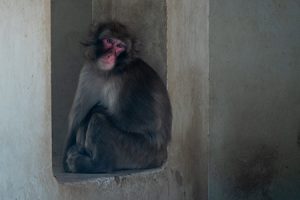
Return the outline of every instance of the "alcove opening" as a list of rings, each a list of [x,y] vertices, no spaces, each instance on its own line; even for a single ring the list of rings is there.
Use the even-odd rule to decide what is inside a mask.
[[[142,0],[144,1],[118,0],[90,0],[82,1],[66,0],[62,1],[56,0],[51,0],[51,78],[52,92],[52,166],[54,176],[61,180],[67,179],[74,180],[80,180],[97,176],[111,176],[108,174],[84,175],[64,173],[62,165],[63,147],[67,131],[68,117],[69,111],[71,107],[77,85],[79,73],[84,63],[83,52],[80,42],[85,38],[90,24],[95,21],[102,21],[116,20],[126,25],[141,43],[139,56],[152,66],[156,70],[166,84],[167,65],[166,60],[166,2],[162,1]],[[111,175],[133,173],[138,171],[127,171],[118,173]]]

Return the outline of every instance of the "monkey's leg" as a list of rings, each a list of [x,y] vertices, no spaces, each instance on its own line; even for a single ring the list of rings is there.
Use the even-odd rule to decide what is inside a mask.
[[[85,136],[86,138],[85,130],[84,126],[82,126],[77,130],[75,141],[73,141],[73,144],[71,143],[68,149],[65,150],[64,161],[63,163],[65,171],[68,172],[75,172],[75,168],[74,164],[72,164],[74,159],[76,154],[83,154],[85,150],[84,151]]]
[[[91,152],[93,162],[95,168],[90,170],[96,172],[107,172],[115,170],[126,169],[132,169],[151,168],[161,166],[166,159],[167,153],[166,148],[158,149],[156,147],[149,139],[140,134],[129,133],[119,130],[112,126],[111,122],[108,121],[104,115],[100,114],[96,114],[92,116],[86,135],[86,140],[85,147],[89,153]]]
[[[101,153],[99,154],[101,150],[110,148],[108,144],[102,143],[100,139],[101,137],[102,129],[108,130],[106,127],[108,122],[105,119],[104,115],[100,114],[93,114],[91,117],[86,129],[82,129],[78,131],[76,139],[76,144],[74,145],[68,150],[66,162],[68,171],[80,173],[94,173],[109,172],[111,168],[112,162],[111,156],[105,156]]]
[[[64,164],[65,166],[65,171],[70,172],[80,173],[91,172],[89,171],[95,167],[93,167],[94,163],[92,161],[90,151],[89,153],[85,147],[86,135],[88,125],[89,121],[85,121],[87,125],[83,124],[78,130],[76,134],[76,141],[67,151]]]
[[[128,169],[142,169],[159,167],[163,164],[167,157],[167,148],[161,148],[159,149],[154,145],[146,138],[142,135],[138,134],[122,132],[119,132],[119,134],[114,135],[113,141],[115,141],[114,151],[116,152],[115,157],[115,170]]]

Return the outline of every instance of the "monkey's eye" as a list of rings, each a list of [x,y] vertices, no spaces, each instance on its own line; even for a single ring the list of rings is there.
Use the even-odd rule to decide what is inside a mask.
[[[126,45],[121,43],[116,45],[119,49],[120,48],[125,49],[126,47]]]
[[[107,43],[112,44],[113,44],[113,40],[111,38],[107,38],[105,39]]]

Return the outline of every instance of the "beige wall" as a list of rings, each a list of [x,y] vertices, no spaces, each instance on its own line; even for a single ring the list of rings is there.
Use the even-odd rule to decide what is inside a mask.
[[[169,160],[166,166],[162,169],[147,171],[130,175],[99,176],[84,176],[82,182],[72,178],[59,176],[59,180],[63,179],[68,182],[60,183],[54,178],[52,170],[52,143],[59,139],[52,140],[51,108],[62,105],[50,105],[56,101],[51,100],[51,73],[60,71],[52,65],[58,62],[50,63],[51,43],[53,48],[57,48],[55,41],[50,42],[50,0],[26,0],[22,1],[10,0],[3,0],[0,4],[0,58],[2,62],[1,67],[0,89],[1,101],[0,106],[2,114],[0,118],[1,129],[0,144],[1,148],[0,155],[0,199],[40,199],[44,200],[63,199],[145,199],[166,200],[197,199],[202,196],[206,197],[207,173],[206,155],[207,115],[207,84],[208,76],[207,43],[208,29],[207,12],[208,6],[206,1],[187,1],[183,7],[179,7],[172,1],[167,1],[169,16],[167,23],[171,26],[166,33],[169,38],[167,42],[168,52],[164,51],[168,58],[162,56],[162,61],[150,61],[164,64],[168,62],[167,67],[161,73],[164,77],[168,70],[168,78],[167,82],[171,97],[174,111],[173,141],[170,147]],[[72,23],[79,23],[68,18],[77,9],[82,9],[80,2],[68,4],[68,1],[60,1],[62,8],[65,7],[66,12],[60,20],[65,23],[61,30],[72,30]],[[72,50],[72,43],[81,34],[71,31],[68,35],[68,43],[60,48],[69,49],[73,56],[78,54]],[[61,84],[62,79],[57,76],[52,77],[52,90],[55,83]],[[51,1],[51,3],[58,5],[58,1]],[[60,26],[56,25],[51,30],[55,30]],[[188,29],[192,34],[184,34]],[[201,84],[200,89],[196,84]],[[67,12],[70,5],[70,13]],[[203,20],[198,21],[202,16]]]
[[[250,1],[230,0],[210,0],[210,121],[210,142],[209,195],[211,200],[236,200],[243,199],[256,200],[260,199],[287,200],[293,200],[300,199],[300,150],[299,146],[300,128],[300,28],[299,22],[300,16],[300,2],[296,0],[279,1],[275,0],[254,0]]]
[[[178,0],[169,0],[167,3],[167,11],[168,17],[167,26],[167,36],[168,44],[167,48],[168,74],[168,86],[172,102],[174,115],[173,128],[173,139],[170,150],[170,167],[179,171],[182,182],[181,193],[179,199],[207,199],[207,192],[208,176],[207,171],[208,163],[208,154],[207,150],[208,140],[208,76],[209,69],[208,50],[208,0],[188,0],[184,1]]]
[[[51,149],[51,93],[50,76],[51,72],[50,63],[50,0],[26,0],[22,1],[14,0],[3,1],[0,4],[0,58],[1,62],[0,85],[0,92],[1,98],[0,108],[1,112],[0,119],[0,144],[1,148],[0,153],[0,199],[6,200],[17,199],[56,199],[58,191],[58,186],[52,174]]]
[[[67,114],[68,101],[72,100],[71,96],[61,104],[53,99],[54,95],[71,94],[75,87],[77,79],[76,74],[80,68],[79,47],[73,46],[83,32],[85,22],[93,18],[105,19],[128,16],[121,14],[131,8],[118,10],[118,15],[96,14],[97,1],[87,1],[83,13],[82,1],[34,0],[2,0],[0,4],[0,58],[1,62],[0,85],[0,158],[0,199],[40,199],[44,200],[91,199],[145,199],[149,200],[216,199],[286,199],[291,200],[300,199],[299,155],[300,85],[299,35],[300,31],[298,23],[300,6],[296,0],[278,1],[244,1],[230,0],[226,1],[210,0],[167,0],[165,4],[149,1],[131,1],[132,6],[144,6],[145,10],[150,3],[166,8],[166,18],[160,21],[160,25],[167,24],[167,30],[155,30],[157,34],[154,38],[165,38],[166,50],[161,57],[147,57],[152,64],[165,65],[160,72],[161,76],[166,76],[174,113],[172,141],[170,146],[168,163],[161,169],[131,174],[121,174],[101,176],[94,175],[73,177],[63,176],[57,172],[58,179],[66,182],[58,182],[52,171],[52,142],[54,153],[59,154],[60,133],[55,131],[52,136],[52,130],[59,130],[65,123],[52,124],[51,111],[63,108]],[[64,79],[59,77],[60,71],[70,75],[71,83],[65,92],[51,91],[64,84]],[[50,28],[50,2],[64,11],[51,17],[57,24]],[[66,49],[72,56],[53,53],[51,62],[51,50],[60,50],[59,46]],[[110,9],[101,9],[108,11],[119,5],[119,0],[104,4]],[[59,69],[73,59],[76,66],[74,72],[71,64]],[[142,23],[146,23],[143,18],[136,21],[135,27],[140,27]],[[59,37],[67,37],[66,43],[60,44]],[[59,35],[52,34],[50,43],[51,31],[57,30]],[[148,10],[147,15],[153,14]]]
[[[51,6],[51,55],[51,86],[52,92],[51,96],[52,106],[52,132],[53,168],[55,173],[62,172],[62,157],[63,146],[67,130],[68,115],[72,104],[76,89],[80,70],[84,62],[83,56],[83,49],[80,43],[86,37],[88,28],[91,22],[92,16],[91,10],[92,2],[91,0],[53,0]]]

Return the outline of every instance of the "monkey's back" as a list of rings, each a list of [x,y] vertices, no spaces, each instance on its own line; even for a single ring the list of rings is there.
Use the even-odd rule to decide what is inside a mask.
[[[146,63],[140,59],[135,59],[126,67],[123,73],[124,82],[119,97],[119,102],[120,106],[119,111],[116,117],[118,125],[124,130],[131,132],[147,132],[160,135],[162,137],[163,143],[167,143],[170,139],[171,123],[172,118],[171,107],[167,91],[163,82],[157,73]]]

